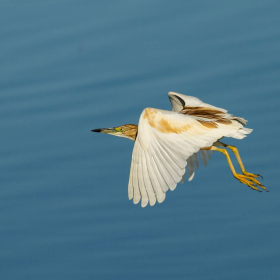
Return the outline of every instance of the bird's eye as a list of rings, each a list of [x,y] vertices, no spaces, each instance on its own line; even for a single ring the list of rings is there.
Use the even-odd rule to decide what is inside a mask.
[[[122,132],[122,128],[120,127],[116,127],[115,130],[119,132]]]

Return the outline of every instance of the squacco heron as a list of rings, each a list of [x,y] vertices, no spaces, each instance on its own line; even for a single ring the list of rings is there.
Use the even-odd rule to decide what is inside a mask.
[[[210,157],[210,151],[217,151],[223,153],[226,158],[232,173],[235,178],[252,189],[258,191],[266,189],[257,179],[260,175],[247,172],[243,164],[237,148],[226,144],[219,141],[224,137],[231,137],[237,139],[242,139],[253,130],[245,127],[247,121],[242,118],[231,115],[224,109],[220,108],[204,103],[197,98],[169,91],[168,95],[172,106],[172,112],[158,109],[148,108],[144,109],[140,117],[138,126],[134,124],[128,124],[112,128],[93,129],[93,132],[105,133],[130,139],[135,141],[132,157],[128,187],[128,197],[136,204],[141,200],[141,206],[145,207],[149,202],[152,207],[157,201],[160,203],[164,201],[167,191],[175,189],[178,182],[183,182],[186,175],[186,166],[188,166],[188,179],[192,180],[193,176],[199,165],[198,152],[205,166]],[[236,157],[241,170],[242,174],[237,173],[233,165],[228,152],[226,148],[232,151]]]

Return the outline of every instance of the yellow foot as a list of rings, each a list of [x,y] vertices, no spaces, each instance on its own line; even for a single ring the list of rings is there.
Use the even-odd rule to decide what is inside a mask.
[[[254,184],[258,186],[264,190],[268,192],[266,189],[256,178],[260,176],[261,178],[262,176],[258,174],[255,174],[249,173],[245,171],[243,172],[244,176],[246,176],[248,180],[252,181]]]
[[[235,178],[237,179],[242,183],[246,185],[252,189],[260,192],[261,191],[257,188],[259,187],[266,191],[267,191],[265,187],[252,176],[243,175],[239,174],[234,174]],[[254,174],[253,174],[251,175],[256,175]]]
[[[244,171],[245,172],[241,172],[246,176],[256,178],[261,177],[263,180],[263,176],[259,174],[254,174]]]

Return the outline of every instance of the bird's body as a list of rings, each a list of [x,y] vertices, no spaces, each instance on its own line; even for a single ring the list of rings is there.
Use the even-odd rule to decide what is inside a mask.
[[[135,141],[132,158],[128,189],[128,196],[136,205],[142,197],[141,204],[144,208],[147,204],[154,205],[156,201],[161,202],[165,199],[165,195],[168,190],[174,190],[178,182],[184,182],[187,164],[189,181],[193,178],[195,170],[198,168],[198,154],[199,152],[205,166],[210,157],[209,150],[216,150],[225,154],[229,163],[234,176],[241,182],[256,190],[258,186],[265,189],[256,179],[257,175],[246,172],[236,148],[219,142],[224,137],[230,137],[238,139],[243,139],[247,134],[251,133],[251,129],[245,128],[246,122],[243,118],[235,117],[223,109],[204,103],[197,98],[180,94],[169,91],[168,95],[172,105],[172,111],[149,108],[144,109],[140,117],[138,126],[131,124],[108,129],[98,129],[92,131],[105,133],[128,138]],[[220,146],[230,148],[236,155],[240,166],[244,175],[236,173],[225,149],[217,148]]]

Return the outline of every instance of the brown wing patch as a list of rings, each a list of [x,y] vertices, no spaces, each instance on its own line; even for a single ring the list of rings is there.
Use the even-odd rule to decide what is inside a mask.
[[[150,126],[156,129],[160,132],[168,134],[171,133],[180,134],[184,132],[191,131],[198,134],[204,133],[204,132],[199,125],[199,124],[192,123],[194,124],[177,124],[173,122],[171,122],[157,111],[150,108],[146,108],[144,113],[143,118],[147,120]],[[213,122],[210,123],[212,124],[205,124],[206,127],[211,128],[217,127],[217,125]],[[157,116],[155,115],[160,114]]]
[[[200,123],[204,126],[210,129],[213,129],[218,127],[218,125],[213,121],[206,121],[198,120],[199,122]]]
[[[156,126],[154,126],[157,130],[163,133],[171,133],[180,134],[189,130],[189,129],[193,126],[188,124],[181,126],[171,125],[170,122],[165,118],[163,117],[158,121]]]
[[[230,120],[224,118],[220,119],[219,119],[215,122],[227,125],[230,125],[232,123],[231,120]]]
[[[150,109],[152,108],[146,108],[144,111],[144,113],[143,118],[146,119],[154,119],[155,115],[157,114],[156,110]]]
[[[180,113],[192,116],[196,118],[200,123],[206,127],[211,128],[216,128],[218,127],[217,123],[226,124],[224,125],[229,125],[232,123],[231,120],[225,117],[225,113],[216,109],[209,108],[205,107],[197,107],[185,106],[181,111]],[[199,119],[199,118],[203,118],[204,120]]]

